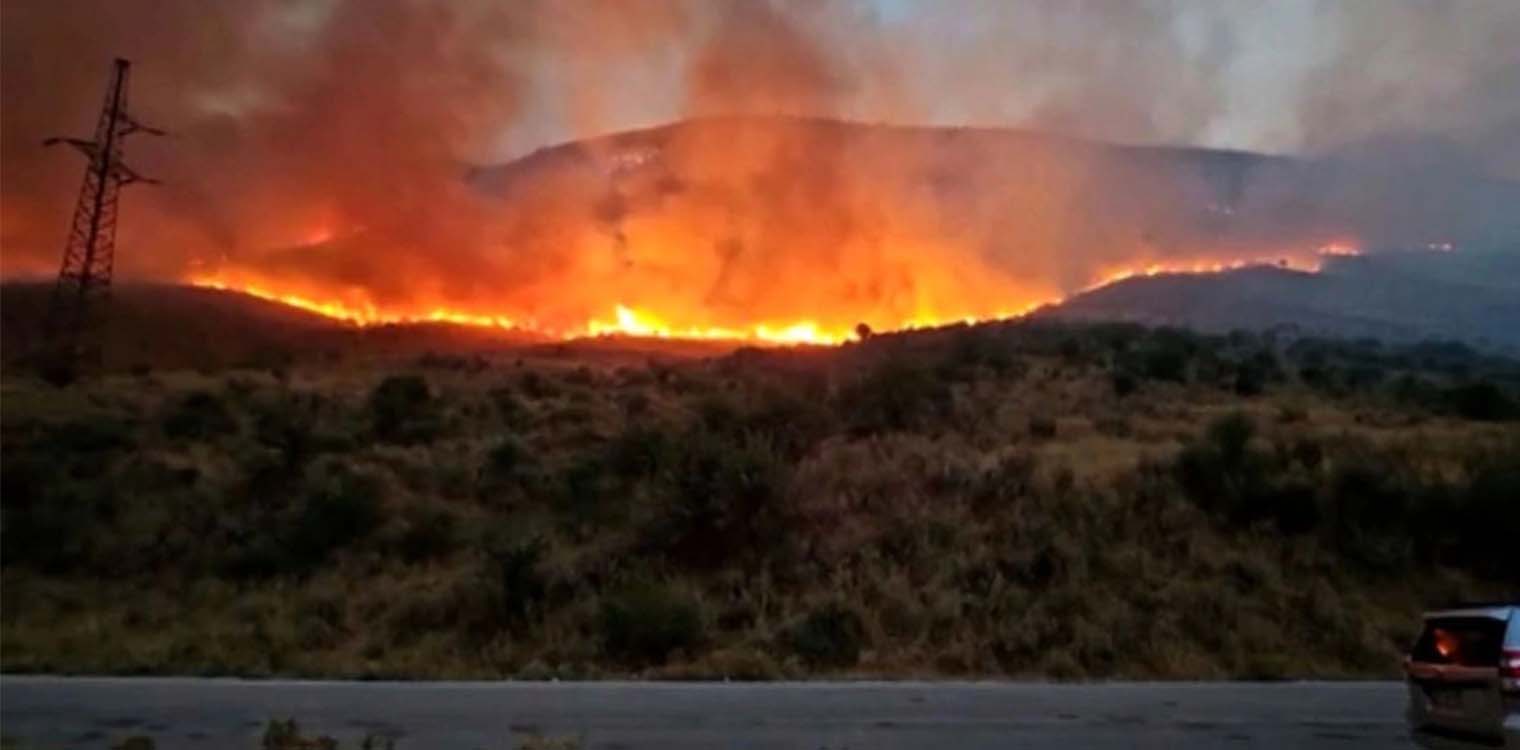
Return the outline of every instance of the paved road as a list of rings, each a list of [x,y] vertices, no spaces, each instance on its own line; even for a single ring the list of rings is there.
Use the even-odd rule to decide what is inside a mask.
[[[150,735],[158,748],[257,748],[264,721],[285,716],[350,743],[370,731],[398,737],[397,750],[506,749],[532,736],[575,739],[581,749],[805,748],[812,750],[1027,748],[1410,748],[1402,722],[1403,686],[1397,683],[1299,683],[1271,684],[1127,683],[1084,685],[1013,683],[366,683],[176,679],[115,679],[0,676],[0,732],[27,748],[105,748],[132,734]]]

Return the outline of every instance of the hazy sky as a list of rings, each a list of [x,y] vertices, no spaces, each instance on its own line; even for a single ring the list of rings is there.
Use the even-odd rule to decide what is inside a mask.
[[[1272,2],[1173,0],[1075,0],[1071,2],[992,0],[807,0],[777,3],[849,76],[832,114],[865,119],[956,125],[1047,125],[1112,140],[1180,143],[1290,153],[1331,148],[1396,129],[1401,135],[1476,142],[1480,151],[1520,137],[1520,3],[1509,0],[1276,0]],[[577,49],[550,49],[537,60],[533,94],[502,142],[512,154],[589,129],[575,113],[576,87],[593,82],[603,87],[599,114],[589,128],[599,130],[660,123],[682,115],[681,75],[692,44],[702,37],[699,29],[571,84],[565,74],[577,67]],[[1115,98],[1146,99],[1148,126],[1135,128],[1133,119],[1113,118],[1107,106]],[[1063,100],[1080,111],[1052,117],[1051,102]],[[1348,111],[1324,119],[1340,99]]]

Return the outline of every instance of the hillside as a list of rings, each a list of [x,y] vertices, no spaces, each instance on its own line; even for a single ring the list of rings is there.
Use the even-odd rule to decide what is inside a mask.
[[[1080,678],[1393,677],[1424,605],[1453,598],[1520,594],[1512,534],[1520,489],[1520,364],[1453,345],[1385,344],[1029,322],[875,336],[834,350],[742,350],[724,357],[667,363],[520,357],[467,362],[444,358],[205,374],[165,373],[100,378],[61,390],[21,377],[0,383],[0,436],[4,449],[0,643],[7,672],[458,678],[933,676]]]
[[[1054,319],[1131,321],[1151,325],[1172,325],[1216,332],[1284,328],[1301,335],[1379,338],[1392,341],[1416,341],[1428,338],[1454,339],[1514,353],[1520,350],[1520,255],[1497,253],[1468,257],[1436,253],[1390,253],[1330,260],[1321,272],[1311,274],[1266,266],[1241,269],[1220,274],[1166,274],[1128,279],[1078,295],[1040,314]]]
[[[1459,171],[1409,170],[1374,159],[1298,159],[1236,151],[1186,147],[1114,145],[1019,129],[892,126],[821,119],[770,117],[722,117],[697,119],[556,145],[504,164],[476,167],[468,177],[481,190],[512,202],[532,203],[535,197],[569,187],[607,200],[584,208],[589,215],[614,224],[656,209],[673,195],[714,184],[713,171],[733,168],[712,161],[730,153],[763,152],[762,163],[754,166],[765,179],[747,187],[805,193],[817,179],[849,185],[855,176],[879,176],[906,184],[953,229],[975,233],[1011,228],[1008,214],[1075,213],[1080,219],[1062,227],[1063,240],[1135,244],[1159,256],[1199,247],[1314,246],[1353,236],[1369,247],[1410,248],[1441,241],[1471,250],[1513,249],[1520,241],[1520,184]],[[756,196],[714,195],[709,200],[756,200]]]
[[[301,309],[235,292],[172,284],[129,282],[114,286],[103,340],[102,363],[105,371],[284,367],[295,361],[336,363],[377,358],[407,358],[427,354],[475,354],[539,343],[544,339],[520,332],[438,324],[412,324],[360,328]],[[0,287],[0,335],[5,339],[4,360],[6,367],[15,370],[36,347],[42,333],[51,285],[39,282],[9,282]]]

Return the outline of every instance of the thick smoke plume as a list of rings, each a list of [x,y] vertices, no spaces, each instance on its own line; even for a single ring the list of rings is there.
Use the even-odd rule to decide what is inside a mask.
[[[0,255],[6,276],[49,273],[55,265],[80,165],[37,145],[44,136],[89,129],[111,56],[137,61],[131,105],[138,118],[174,130],[172,140],[132,142],[127,157],[166,186],[130,192],[120,238],[122,271],[141,277],[223,280],[379,314],[420,315],[443,309],[573,331],[623,305],[676,327],[741,330],[806,321],[843,331],[861,319],[880,327],[1010,313],[1136,267],[1311,256],[1319,244],[1352,239],[1376,245],[1456,240],[1511,247],[1520,231],[1502,207],[1520,173],[1520,51],[1520,17],[1513,4],[1298,3],[1294,23],[1236,17],[1212,3],[835,0],[524,0],[361,0],[115,3],[104,0],[16,1],[0,10],[4,103],[0,150]],[[1029,127],[1066,136],[1152,144],[1230,143],[1248,84],[1262,80],[1261,48],[1282,45],[1280,113],[1236,142],[1332,159],[1322,163],[1109,148],[1016,132],[849,127],[825,120]],[[543,142],[590,138],[498,169],[487,166],[523,146],[524,132]],[[601,133],[690,118],[690,125],[605,139]]]

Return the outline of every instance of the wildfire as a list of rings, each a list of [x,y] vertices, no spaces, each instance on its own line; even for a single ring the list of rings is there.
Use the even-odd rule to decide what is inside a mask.
[[[275,302],[361,327],[395,324],[439,323],[520,331],[561,339],[618,336],[670,339],[735,341],[777,345],[836,345],[857,336],[853,326],[829,326],[812,319],[758,322],[745,327],[713,325],[667,319],[654,311],[616,303],[606,317],[594,317],[579,325],[555,326],[532,319],[435,306],[414,310],[395,310],[376,304],[361,289],[323,295],[283,290],[275,283],[215,275],[200,275],[187,280],[191,285],[240,293]],[[1336,243],[1322,247],[1314,253],[1288,257],[1150,264],[1106,269],[1098,274],[1093,282],[1079,289],[1080,293],[1128,279],[1161,275],[1221,273],[1256,266],[1273,266],[1312,273],[1319,271],[1327,257],[1359,255],[1360,251],[1350,243]],[[923,315],[882,325],[882,330],[909,330],[1021,317],[1043,306],[1061,303],[1067,296],[1056,294],[1040,298],[1020,300],[1005,310],[987,316]]]
[[[1100,273],[1098,280],[1081,290],[1088,291],[1132,278],[1182,274],[1217,274],[1252,267],[1269,266],[1309,273],[1317,273],[1322,269],[1327,258],[1360,256],[1362,251],[1354,244],[1345,242],[1326,244],[1309,256],[1286,256],[1278,258],[1260,258],[1242,259],[1225,262],[1215,261],[1184,263],[1163,263],[1151,264],[1141,267],[1121,267]]]

